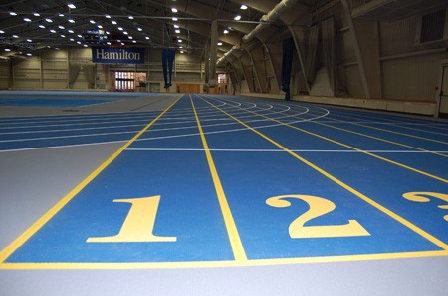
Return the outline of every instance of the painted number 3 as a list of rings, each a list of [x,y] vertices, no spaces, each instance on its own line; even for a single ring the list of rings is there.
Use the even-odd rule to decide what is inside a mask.
[[[265,202],[272,207],[285,208],[290,206],[291,202],[285,199],[293,198],[303,200],[309,205],[310,209],[292,222],[289,227],[289,234],[291,238],[317,238],[340,237],[369,236],[371,235],[355,220],[348,220],[348,224],[340,225],[312,226],[304,226],[307,222],[331,212],[336,208],[336,205],[330,200],[319,197],[308,195],[282,195],[269,198]]]

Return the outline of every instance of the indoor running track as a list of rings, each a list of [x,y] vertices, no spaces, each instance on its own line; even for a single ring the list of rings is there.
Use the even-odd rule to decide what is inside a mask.
[[[227,96],[179,95],[179,99],[163,111],[89,115],[6,118],[0,120],[0,150],[32,149],[122,142],[122,146],[24,233],[0,253],[1,268],[97,268],[201,266],[234,266],[438,256],[448,256],[448,124],[426,119],[291,102],[240,98]]]

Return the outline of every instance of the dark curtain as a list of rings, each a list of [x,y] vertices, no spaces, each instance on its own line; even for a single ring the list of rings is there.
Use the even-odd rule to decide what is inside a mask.
[[[317,54],[318,50],[319,32],[319,25],[312,26],[307,32],[307,42],[305,58],[305,71],[307,80],[311,87],[315,79],[317,68]]]
[[[286,93],[285,96],[285,100],[289,100],[290,98],[290,82],[292,66],[293,54],[295,47],[293,38],[290,38],[283,41],[283,53],[282,66],[281,85],[281,89]]]
[[[322,38],[324,59],[329,78],[331,86],[335,94],[337,93],[336,84],[337,86],[336,79],[337,64],[336,61],[336,36],[335,23],[334,18],[326,20],[322,22]]]
[[[165,83],[164,88],[169,88],[172,84],[172,73],[175,56],[175,50],[171,49],[167,49],[166,48],[162,49],[162,67],[163,71],[164,83]]]

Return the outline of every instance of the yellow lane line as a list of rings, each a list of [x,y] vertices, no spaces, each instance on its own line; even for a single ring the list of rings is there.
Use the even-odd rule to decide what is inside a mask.
[[[109,263],[94,263],[89,262],[85,263],[5,263],[0,265],[0,270],[5,269],[13,270],[30,269],[121,269],[144,269],[189,268],[231,267],[254,266],[284,265],[289,264],[318,263],[339,262],[358,261],[395,259],[402,258],[421,258],[441,256],[448,256],[448,251],[419,251],[417,252],[394,253],[376,254],[352,255],[322,256],[316,257],[271,258],[273,259],[255,259],[244,261],[193,261],[171,262],[161,262]]]
[[[149,123],[129,141],[116,151],[103,163],[73,189],[40,218],[14,241],[0,252],[0,265],[16,250],[20,247],[51,219],[69,202],[94,179],[107,167],[128,147],[146,131],[158,120],[173,106],[182,98],[180,96],[176,101],[169,106],[154,119]]]
[[[396,142],[380,138],[349,130],[337,127],[327,124],[319,122],[313,121],[309,121],[313,123],[342,131],[360,136],[383,142],[390,144],[407,148],[412,149],[416,149],[422,151],[429,152],[429,153],[438,155],[444,157],[448,157],[448,155],[441,153],[428,150],[423,148],[415,147]],[[349,124],[354,125],[360,125],[348,122],[332,119],[328,119],[334,121],[332,122],[337,122]],[[296,116],[294,117],[296,118],[303,119],[303,118]]]
[[[190,94],[190,99],[193,110],[196,120],[202,142],[214,184],[225,223],[229,237],[230,242],[234,255],[236,261],[246,261],[247,257],[243,246],[234,220],[223,188],[212,156],[207,142],[193,101]]]
[[[362,127],[371,129],[385,132],[400,135],[402,136],[414,138],[426,141],[433,142],[441,144],[448,145],[448,143],[443,141],[440,141],[412,135],[404,133],[397,132],[389,130],[373,127],[362,124],[355,123],[351,123],[351,124]],[[351,118],[351,117],[338,114],[339,117]],[[411,129],[412,130],[411,128],[407,128],[407,129]]]
[[[443,249],[448,250],[448,245],[402,217],[378,203],[373,200],[355,189],[337,178],[333,175],[296,153],[268,137],[262,133],[255,129],[218,107],[203,99],[206,102],[226,115],[231,118],[274,145],[283,150],[287,152],[296,158],[314,169],[343,188],[355,195],[366,202],[392,218],[410,229],[439,247]]]
[[[447,179],[440,177],[418,169],[395,161],[361,149],[347,145],[337,141],[315,133],[299,128],[270,117],[239,107],[236,107],[247,112],[267,119],[278,123],[282,125],[302,132],[335,144],[342,147],[360,152],[376,158],[393,164],[407,169],[445,183],[448,183]]]

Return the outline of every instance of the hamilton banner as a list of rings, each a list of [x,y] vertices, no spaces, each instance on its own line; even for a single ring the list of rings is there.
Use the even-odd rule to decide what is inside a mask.
[[[118,48],[96,47],[92,47],[92,62],[95,63],[121,64],[144,64],[144,58],[145,52],[144,48]]]

